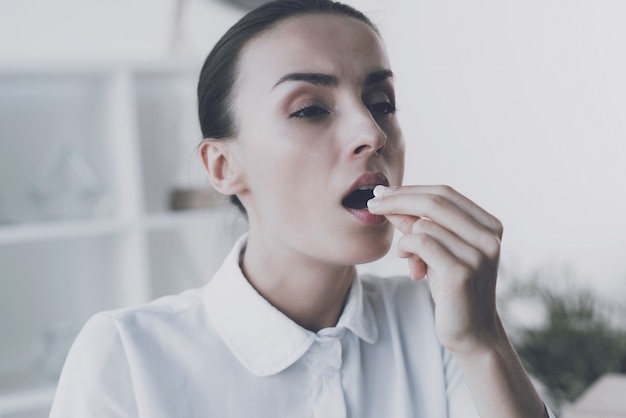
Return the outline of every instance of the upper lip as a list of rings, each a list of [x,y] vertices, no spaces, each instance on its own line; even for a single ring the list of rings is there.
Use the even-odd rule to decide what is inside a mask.
[[[354,183],[350,187],[342,197],[342,201],[359,187],[371,185],[378,185],[389,186],[389,182],[387,178],[383,173],[377,172],[367,172],[358,177]]]

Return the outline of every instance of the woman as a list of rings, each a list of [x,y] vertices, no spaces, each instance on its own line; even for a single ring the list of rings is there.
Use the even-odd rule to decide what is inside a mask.
[[[149,417],[261,416],[266,417],[540,417],[549,415],[525,373],[501,325],[495,307],[495,287],[502,227],[497,219],[448,186],[402,186],[404,142],[396,116],[393,76],[383,43],[373,24],[357,10],[326,0],[272,2],[248,14],[224,35],[207,58],[198,86],[200,121],[204,138],[199,151],[212,185],[223,194],[235,196],[249,218],[249,233],[240,239],[208,286],[133,308],[98,314],[88,322],[69,354],[53,407],[52,417],[138,416]],[[400,256],[408,259],[411,279],[357,276],[354,265],[380,259],[390,248],[394,227],[401,231]]]

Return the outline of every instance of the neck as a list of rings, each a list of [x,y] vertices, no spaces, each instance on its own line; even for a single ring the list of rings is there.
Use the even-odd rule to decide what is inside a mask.
[[[327,264],[314,259],[291,248],[268,245],[267,241],[258,240],[251,230],[241,267],[246,278],[257,291],[274,306],[297,323],[307,329],[316,332],[324,328],[335,326],[342,312],[345,299],[355,274],[355,267]]]

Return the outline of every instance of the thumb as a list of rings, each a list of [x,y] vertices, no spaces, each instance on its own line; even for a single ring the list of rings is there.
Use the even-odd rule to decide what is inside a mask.
[[[412,255],[412,256],[408,258],[409,269],[409,273],[410,277],[414,280],[421,280],[426,276],[427,272],[427,265],[420,257],[416,255]]]

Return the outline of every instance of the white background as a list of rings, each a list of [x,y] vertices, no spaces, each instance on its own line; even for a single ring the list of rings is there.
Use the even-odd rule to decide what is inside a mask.
[[[399,107],[408,145],[406,183],[448,183],[480,204],[504,221],[503,268],[524,275],[537,268],[571,269],[580,282],[604,294],[623,300],[626,288],[626,5],[623,0],[506,0],[444,1],[354,0],[345,2],[365,11],[379,26],[388,46],[399,92]],[[219,36],[241,15],[241,11],[218,0],[186,0],[182,13],[180,38],[173,51],[174,18],[178,3],[172,0],[0,0],[0,62],[151,60],[172,56],[203,59]],[[405,265],[393,263],[394,268],[403,269]]]

